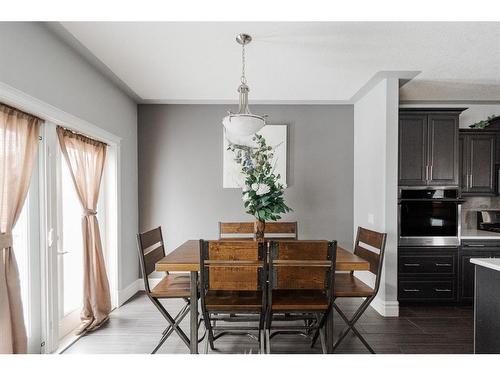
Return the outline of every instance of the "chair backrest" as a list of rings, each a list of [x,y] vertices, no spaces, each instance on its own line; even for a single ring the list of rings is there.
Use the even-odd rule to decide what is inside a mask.
[[[213,241],[208,241],[200,240],[200,279],[203,292],[211,290],[218,291],[256,291],[265,289],[266,277],[265,273],[266,253],[266,244],[262,242],[238,240],[231,241],[227,240]]]
[[[254,222],[219,222],[219,239],[228,238],[252,238],[255,233],[255,226]],[[283,238],[284,239],[297,239],[298,231],[298,226],[297,222],[266,222],[264,232],[266,238],[271,239]]]
[[[150,293],[148,277],[155,269],[155,264],[165,256],[165,251],[161,227],[156,228],[139,234],[138,233],[137,238],[140,264],[145,286],[146,293]]]
[[[357,235],[354,250],[354,254],[369,262],[370,266],[370,271],[376,275],[375,285],[375,289],[377,292],[380,282],[380,278],[382,270],[387,234],[374,231],[362,227],[358,227]]]
[[[333,295],[332,291],[334,278],[337,242],[311,240],[305,241],[298,240],[296,241],[271,241],[270,245],[269,270],[270,292],[274,289],[293,289],[322,290],[329,296]]]

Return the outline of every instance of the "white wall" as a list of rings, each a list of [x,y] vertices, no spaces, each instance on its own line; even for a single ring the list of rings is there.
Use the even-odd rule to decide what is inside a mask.
[[[398,133],[397,129],[399,90],[398,80],[394,78],[387,78],[382,80],[354,104],[354,207],[353,211],[354,237],[358,226],[362,226],[374,230],[388,233],[383,273],[379,293],[372,306],[384,316],[398,316],[397,289],[397,171]],[[356,275],[373,285],[373,277],[367,273],[360,273]]]
[[[60,40],[41,23],[0,22],[0,82],[4,83],[57,108],[89,122],[121,138],[121,180],[122,194],[121,198],[122,230],[121,267],[122,277],[119,283],[120,290],[138,279],[138,266],[135,237],[138,227],[137,156],[137,107],[135,103],[73,50]]]

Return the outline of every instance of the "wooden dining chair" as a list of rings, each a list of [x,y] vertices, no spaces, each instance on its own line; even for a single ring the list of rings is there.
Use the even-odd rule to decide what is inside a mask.
[[[253,238],[255,235],[255,222],[219,222],[219,239]],[[266,239],[298,239],[298,226],[297,222],[266,222],[264,231]]]
[[[273,336],[282,333],[298,333],[310,337],[316,332],[320,333],[323,352],[326,353],[326,347],[324,329],[327,317],[331,310],[333,298],[337,241],[271,241],[269,247],[269,272],[268,305],[266,317],[266,341],[267,352],[270,353],[270,343]],[[271,334],[273,320],[275,315],[282,313],[281,320],[290,320],[310,322],[310,324],[293,326],[286,326],[286,330],[277,330]]]
[[[162,336],[159,342],[152,352],[152,354],[156,353],[172,333],[176,332],[185,344],[190,348],[190,341],[179,325],[184,318],[190,311],[190,275],[187,273],[175,273],[171,274],[167,273],[155,287],[151,288],[149,281],[149,275],[154,272],[156,262],[163,258],[165,255],[164,243],[161,228],[159,227],[149,231],[137,234],[137,238],[140,266],[144,282],[144,286],[147,296],[168,322],[167,328],[163,331]],[[183,299],[185,303],[182,308],[176,316],[172,317],[159,300],[164,299]]]
[[[208,335],[204,351],[208,352],[208,343],[213,351],[215,350],[214,341],[227,334],[244,334],[258,341],[260,353],[264,353],[264,324],[266,305],[266,244],[262,242],[237,240],[231,241],[208,241],[200,240],[200,263],[201,303],[204,321]],[[258,328],[250,325],[233,325],[223,326],[218,323],[222,322],[253,322],[258,321]],[[255,330],[259,331],[257,338],[252,334]]]
[[[345,322],[347,326],[334,344],[333,350],[336,349],[351,330],[371,353],[375,353],[373,349],[356,328],[355,324],[366,310],[377,294],[379,289],[381,278],[386,241],[387,234],[374,231],[360,227],[358,227],[357,235],[354,250],[354,254],[369,262],[370,268],[370,272],[375,275],[375,280],[373,288],[367,285],[354,275],[354,271],[347,273],[339,273],[335,276],[334,299],[333,306]],[[365,298],[350,320],[334,301],[338,298]]]

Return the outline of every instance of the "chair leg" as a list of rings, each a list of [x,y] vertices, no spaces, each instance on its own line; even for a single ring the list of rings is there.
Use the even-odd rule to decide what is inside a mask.
[[[272,323],[272,319],[273,315],[271,309],[269,308],[267,312],[266,321],[266,327],[265,331],[266,335],[266,354],[271,354],[270,334],[270,331]]]
[[[311,349],[315,344],[320,334],[320,330],[325,324],[329,314],[331,313],[331,307],[330,305],[321,318],[321,321],[318,317],[317,323],[318,321],[318,326],[313,337],[311,345]]]
[[[214,336],[212,327],[209,314],[204,308],[203,310],[203,316],[205,327],[208,332],[207,338],[207,342],[210,346],[211,350],[215,350],[214,341]]]
[[[364,338],[354,326],[359,319],[367,308],[373,299],[373,298],[367,298],[360,306],[351,319],[350,320],[334,302],[333,305],[335,309],[346,323],[347,327],[340,335],[333,347],[334,351],[340,344],[347,335],[350,330],[354,331],[353,332],[370,352],[370,353],[375,354],[375,352],[372,348],[367,342]]]
[[[186,305],[176,316],[174,319],[175,323],[174,325],[170,325],[166,330],[164,330],[162,337],[157,345],[154,349],[151,354],[155,354],[168,338],[174,331],[176,328],[182,321],[190,310],[188,305]]]
[[[172,327],[182,340],[189,348],[190,346],[190,342],[188,338],[184,332],[182,330],[176,323],[172,317],[158,300],[158,299],[150,297],[151,300],[164,317],[171,325]]]
[[[265,346],[266,348],[265,341],[265,333],[264,335],[265,329],[265,323],[266,311],[261,311],[259,322],[259,346],[260,354],[265,354]]]
[[[208,354],[209,343],[209,339],[210,335],[207,335],[204,347],[204,354]]]
[[[326,312],[324,315],[323,313],[323,317],[320,317],[320,314],[316,314],[317,317],[318,327],[317,331],[319,332],[321,345],[323,354],[327,354],[326,342],[325,337],[324,318],[327,314]]]

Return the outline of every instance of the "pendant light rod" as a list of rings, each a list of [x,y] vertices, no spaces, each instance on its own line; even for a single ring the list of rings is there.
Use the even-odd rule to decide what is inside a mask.
[[[248,104],[248,94],[250,90],[247,82],[245,73],[246,67],[245,50],[245,46],[252,41],[252,36],[242,33],[236,36],[236,42],[242,46],[242,71],[240,79],[241,83],[237,90],[239,94],[239,106],[237,114],[229,111],[227,116],[223,120],[223,125],[229,133],[240,135],[249,135],[253,134],[262,128],[265,124],[265,116],[261,116],[251,113]]]

